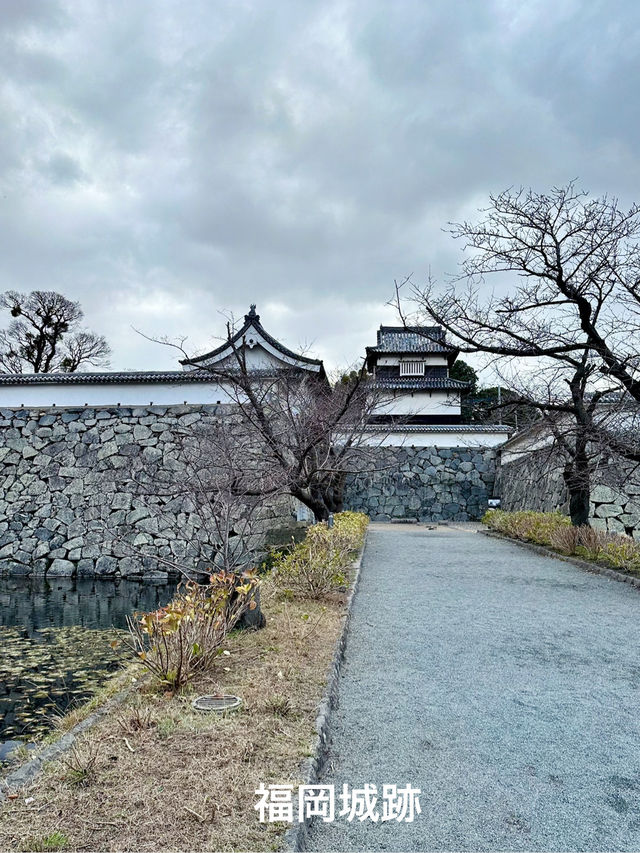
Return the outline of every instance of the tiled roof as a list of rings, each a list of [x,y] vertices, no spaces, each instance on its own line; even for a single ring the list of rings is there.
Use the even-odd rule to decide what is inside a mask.
[[[378,353],[449,353],[456,349],[446,343],[443,330],[440,326],[430,327],[401,327],[381,326],[377,333],[377,345],[373,347],[367,347],[367,352]]]
[[[264,328],[260,322],[260,317],[255,311],[255,305],[252,305],[249,312],[245,317],[245,321],[241,329],[232,336],[230,340],[225,342],[210,352],[190,359],[184,359],[180,363],[184,365],[196,365],[221,354],[233,344],[237,344],[246,334],[251,327],[282,355],[303,363],[320,367],[321,372],[323,372],[323,364],[322,360],[310,358],[291,351],[270,335]]]
[[[148,384],[159,383],[174,383],[178,384],[216,382],[216,378],[208,371],[200,370],[192,371],[160,371],[90,372],[55,373],[11,374],[0,374],[0,385],[10,386],[15,385],[93,384],[107,384],[140,383]]]
[[[405,377],[401,378],[384,378],[375,380],[375,387],[387,390],[405,390],[409,391],[418,390],[467,390],[470,383],[450,378],[424,377]]]

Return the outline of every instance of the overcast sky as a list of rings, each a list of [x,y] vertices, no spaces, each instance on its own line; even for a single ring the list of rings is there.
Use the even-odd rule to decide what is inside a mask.
[[[455,270],[460,246],[441,230],[449,221],[472,215],[492,191],[520,184],[542,190],[575,177],[589,190],[640,202],[638,60],[640,53],[640,4],[631,0],[373,0],[330,2],[307,0],[180,0],[0,0],[0,289],[54,289],[82,302],[88,326],[107,335],[113,349],[112,368],[164,369],[177,366],[174,354],[136,335],[132,325],[150,335],[188,335],[190,351],[201,351],[223,332],[225,310],[241,316],[256,301],[265,327],[291,347],[308,346],[330,366],[351,364],[375,338],[377,325],[395,320],[388,306],[394,281],[412,272],[416,281]]]

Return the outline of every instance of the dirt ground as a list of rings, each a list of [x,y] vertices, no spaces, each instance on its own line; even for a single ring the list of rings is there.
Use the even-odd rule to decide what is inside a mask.
[[[299,783],[301,762],[311,751],[315,737],[316,706],[322,696],[343,613],[344,602],[283,601],[267,582],[262,589],[263,608],[268,620],[264,630],[236,632],[230,636],[213,677],[201,681],[175,697],[149,688],[133,692],[128,700],[84,735],[76,749],[46,767],[37,779],[0,808],[0,850],[165,850],[276,850],[281,844],[286,825],[260,824],[254,806],[259,783]],[[239,695],[244,702],[239,710],[222,715],[198,713],[190,705],[196,695],[221,692]]]

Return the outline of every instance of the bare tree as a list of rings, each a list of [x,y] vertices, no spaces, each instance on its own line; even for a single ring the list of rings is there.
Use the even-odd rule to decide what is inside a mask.
[[[271,484],[262,495],[257,487],[269,474],[238,415],[228,406],[218,406],[216,412],[206,417],[198,424],[175,430],[167,453],[162,458],[153,452],[132,458],[131,468],[122,474],[133,484],[137,496],[148,512],[148,517],[129,524],[123,524],[112,534],[123,556],[135,552],[140,558],[148,555],[165,568],[191,579],[218,571],[238,573],[250,564],[261,544],[269,508],[277,503],[282,493]],[[169,541],[161,555],[138,537],[150,526],[154,534]]]
[[[374,396],[363,367],[349,384],[339,382],[332,386],[329,382],[295,369],[280,369],[270,375],[253,371],[247,367],[244,349],[234,344],[235,364],[224,368],[208,368],[226,387],[248,434],[252,437],[268,476],[248,488],[252,494],[261,495],[278,492],[286,492],[308,507],[318,520],[326,520],[330,514],[343,510],[344,489],[347,476],[368,466],[372,450],[371,435],[367,429]]]
[[[256,555],[263,551],[265,533],[269,530],[273,516],[287,511],[289,502],[277,489],[269,488],[266,494],[260,494],[257,485],[265,482],[268,473],[238,415],[228,406],[218,406],[216,412],[208,414],[197,424],[175,430],[164,454],[149,452],[132,457],[131,466],[126,472],[115,469],[114,475],[116,483],[122,477],[136,493],[136,508],[129,520],[112,521],[104,533],[117,557],[134,557],[142,568],[160,568],[207,587],[211,575],[240,576],[256,567]],[[242,624],[254,627],[264,624],[257,587],[252,596],[258,606],[252,605],[242,617]],[[236,606],[235,595],[227,602],[231,608]],[[154,538],[163,540],[165,544],[160,547]]]
[[[602,451],[605,432],[599,411],[607,400],[622,400],[627,393],[640,400],[639,372],[640,312],[638,306],[640,209],[635,205],[625,213],[609,198],[591,199],[572,183],[544,194],[508,190],[491,198],[478,223],[451,224],[452,237],[464,240],[466,253],[459,275],[441,289],[431,280],[423,287],[408,282],[409,303],[420,315],[445,328],[462,352],[487,354],[494,369],[505,371],[506,363],[521,403],[534,408],[545,418],[565,461],[563,472],[570,499],[570,514],[575,525],[588,523],[590,482],[593,465],[590,449],[597,445]],[[637,450],[615,441],[615,433],[609,433],[609,445],[633,459]],[[507,282],[504,295],[491,288],[490,277]],[[397,287],[396,300],[402,316],[405,312],[401,296],[407,290]]]
[[[286,492],[309,508],[318,520],[327,520],[330,514],[343,509],[345,483],[348,476],[374,467],[375,448],[382,441],[382,430],[371,431],[370,418],[379,401],[379,394],[371,383],[364,364],[349,373],[348,381],[329,382],[326,377],[297,367],[256,370],[247,363],[246,340],[238,337],[230,321],[225,339],[231,355],[224,361],[209,365],[198,362],[193,366],[212,375],[223,387],[260,459],[265,476],[241,487],[246,495],[262,496]],[[176,344],[165,339],[160,342],[178,349],[184,357],[183,364],[192,363],[183,343]]]
[[[111,351],[104,336],[79,328],[84,316],[80,305],[53,291],[33,291],[27,294],[8,290],[0,296],[0,308],[7,309],[13,319],[5,330],[0,330],[0,368],[7,373],[21,373],[26,370],[38,373],[59,371],[64,372],[75,372],[81,365],[107,366]]]

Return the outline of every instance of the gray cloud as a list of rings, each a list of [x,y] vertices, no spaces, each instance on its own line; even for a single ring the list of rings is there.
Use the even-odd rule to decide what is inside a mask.
[[[624,202],[640,198],[637,101],[639,9],[631,0],[583,4],[575,0],[533,0],[529,3],[422,0],[341,0],[337,2],[176,2],[13,2],[3,3],[0,36],[0,288],[53,288],[82,301],[89,325],[108,334],[114,349],[113,367],[165,367],[175,364],[175,355],[136,336],[132,326],[154,335],[188,334],[195,348],[205,346],[223,329],[223,310],[241,315],[256,300],[266,326],[292,346],[308,343],[331,364],[353,362],[373,338],[376,326],[394,316],[387,306],[394,280],[412,272],[417,280],[455,269],[458,248],[442,230],[448,221],[471,215],[490,193],[516,183],[543,189],[577,176],[589,190],[618,194]]]

